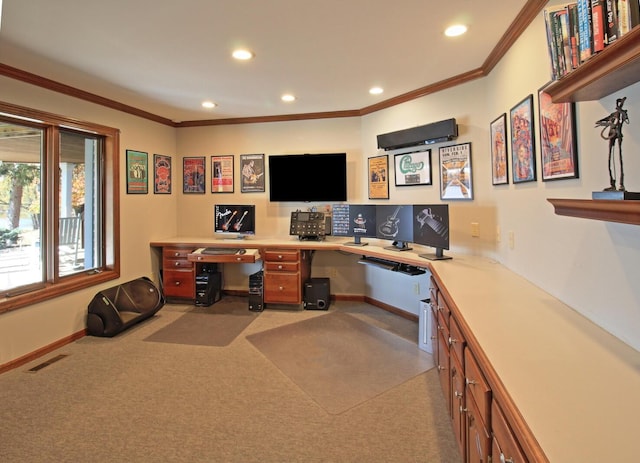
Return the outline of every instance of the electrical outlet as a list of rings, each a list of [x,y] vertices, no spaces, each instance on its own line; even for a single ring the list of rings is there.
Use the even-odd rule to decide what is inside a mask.
[[[420,285],[419,283],[415,283],[414,286],[414,293],[417,295],[421,294],[420,293]]]
[[[336,278],[337,276],[337,269],[335,267],[331,267],[329,270],[329,276],[332,278]]]
[[[501,231],[500,226],[496,226],[496,243],[500,243],[501,241]]]
[[[508,235],[509,247],[509,248],[513,250],[515,246],[515,235],[513,231],[509,231]]]
[[[474,237],[479,237],[480,235],[479,223],[477,222],[472,222],[471,225],[471,236]]]

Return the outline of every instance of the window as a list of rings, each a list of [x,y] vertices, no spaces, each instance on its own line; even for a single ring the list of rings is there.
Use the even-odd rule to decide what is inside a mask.
[[[119,261],[116,230],[118,205],[118,130],[73,120],[7,104],[0,103],[0,313],[119,277]]]

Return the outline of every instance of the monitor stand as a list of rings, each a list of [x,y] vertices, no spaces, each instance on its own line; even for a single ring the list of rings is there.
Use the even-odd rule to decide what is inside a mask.
[[[383,248],[387,250],[398,251],[407,251],[413,249],[404,241],[394,241],[392,245],[393,246],[389,246]]]
[[[350,246],[365,246],[369,244],[369,243],[361,241],[361,237],[359,236],[354,236],[354,241],[345,243],[343,244]]]
[[[424,258],[430,260],[445,260],[452,259],[452,257],[450,256],[444,255],[443,250],[442,248],[436,248],[435,253],[429,253],[419,254],[419,257]]]

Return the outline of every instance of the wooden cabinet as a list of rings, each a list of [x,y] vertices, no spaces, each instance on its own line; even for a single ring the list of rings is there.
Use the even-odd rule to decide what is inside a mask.
[[[264,260],[264,282],[263,280],[264,303],[294,304],[298,304],[302,303],[303,285],[310,275],[310,251],[287,249],[273,249],[267,248],[263,250]]]
[[[525,456],[519,445],[517,440],[513,432],[509,426],[505,417],[500,407],[494,400],[491,407],[491,427],[493,435],[492,442],[492,448],[491,452],[494,462],[525,463],[529,461]]]
[[[165,297],[170,298],[186,299],[193,300],[195,297],[195,273],[194,264],[188,260],[188,256],[194,249],[190,247],[163,247],[162,256],[162,272],[163,288]]]

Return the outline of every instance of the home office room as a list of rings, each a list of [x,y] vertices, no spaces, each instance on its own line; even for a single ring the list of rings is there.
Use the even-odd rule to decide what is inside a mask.
[[[96,7],[69,0],[54,8],[46,2],[3,1],[0,25],[0,118],[3,227],[15,230],[0,250],[0,282],[0,415],[2,461],[100,460],[237,461],[478,461],[494,460],[583,462],[633,458],[633,420],[640,410],[634,392],[640,384],[640,293],[634,282],[640,250],[637,194],[640,190],[638,51],[638,27],[631,27],[570,70],[560,71],[548,37],[549,26],[570,2],[519,1],[481,7],[455,0],[434,18],[425,2],[402,1],[389,16],[384,38],[354,5],[301,6],[284,0],[269,8],[252,5],[254,16],[271,18],[270,35],[229,2],[189,2],[189,8],[159,7],[143,0],[115,4],[99,14],[105,25],[95,25]],[[340,154],[345,176],[327,179],[329,197],[272,200],[272,159]],[[105,337],[87,327],[93,298],[142,278],[163,300],[150,317]],[[362,235],[360,246],[338,225],[339,213],[362,206],[360,213],[377,210],[376,225],[402,223],[402,208],[414,212],[413,235]],[[36,164],[40,189],[25,186],[17,228],[9,211],[12,163]],[[223,15],[229,19],[210,43],[194,26],[169,40],[155,29],[161,24],[214,21]],[[447,120],[455,120],[455,134],[388,144],[383,136],[427,128]],[[210,262],[220,275],[219,299],[198,305],[196,276]],[[415,231],[442,212],[447,218],[447,245],[422,244]],[[319,213],[328,219],[323,234],[292,232],[292,219]],[[327,53],[360,53],[366,44],[380,46],[376,56],[361,59],[362,74]],[[286,171],[295,186],[308,177],[307,188],[284,188],[284,192],[308,192],[322,172]],[[288,69],[290,56],[312,52],[307,40],[324,43],[324,52]],[[467,19],[467,35],[441,39],[446,25]],[[199,66],[208,68],[207,94],[188,80]],[[250,311],[251,280],[262,278],[261,307]],[[239,62],[228,56],[238,43],[255,52],[251,60]],[[413,64],[432,50],[435,40],[446,51],[421,68]],[[229,213],[216,231],[216,205],[245,208]],[[63,218],[82,223],[63,244]],[[322,283],[323,295],[305,299],[305,283]],[[235,254],[207,258],[206,248],[232,249]],[[103,56],[89,68],[81,68],[83,53]],[[157,430],[132,437],[126,423]],[[225,75],[199,62],[208,53]],[[83,188],[78,196],[76,165],[83,165]],[[143,37],[153,37],[161,47],[151,54]],[[206,51],[189,51],[189,42],[206,42]],[[411,30],[413,43],[390,31]],[[292,102],[279,101],[282,91],[297,94]],[[493,12],[500,30],[489,22],[485,8]],[[373,84],[385,89],[380,95],[367,93]],[[345,197],[332,197],[343,180]],[[207,97],[215,104],[211,110],[199,106]],[[234,233],[250,222],[250,234]],[[421,173],[402,173],[411,164]],[[563,123],[561,136],[550,124]]]

